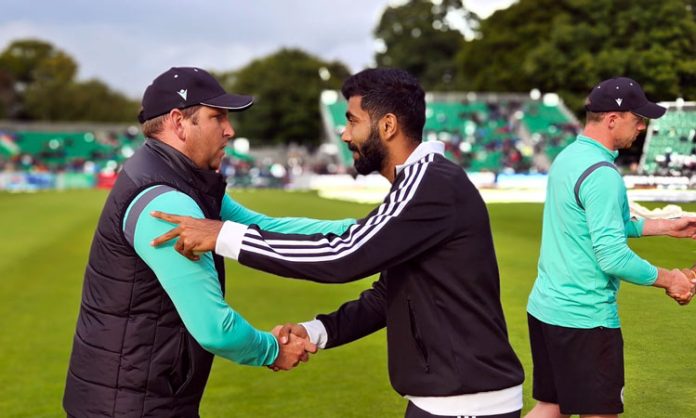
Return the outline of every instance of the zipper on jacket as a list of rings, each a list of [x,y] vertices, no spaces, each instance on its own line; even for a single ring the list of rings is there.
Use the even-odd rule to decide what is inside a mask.
[[[422,339],[417,325],[416,318],[416,314],[412,303],[410,299],[407,299],[411,329],[412,335],[416,343],[417,349],[422,358],[424,362],[425,371],[429,373],[429,369],[428,354],[425,345]]]

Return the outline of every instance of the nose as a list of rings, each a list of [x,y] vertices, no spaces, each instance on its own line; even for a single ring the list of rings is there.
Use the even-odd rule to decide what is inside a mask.
[[[350,143],[351,141],[351,136],[348,129],[344,127],[341,133],[341,140],[346,143]]]
[[[230,121],[228,119],[223,130],[223,134],[226,138],[230,139],[234,137],[235,133],[235,131]]]

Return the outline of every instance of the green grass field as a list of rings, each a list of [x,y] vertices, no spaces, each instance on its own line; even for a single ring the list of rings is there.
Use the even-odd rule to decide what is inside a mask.
[[[84,268],[94,227],[107,193],[101,191],[74,191],[31,194],[0,194],[0,378],[0,417],[63,417],[61,403],[64,381],[79,302]],[[202,417],[402,417],[406,402],[392,390],[387,379],[385,335],[381,332],[352,344],[317,354],[309,363],[291,372],[274,373],[264,368],[241,367],[225,360],[216,359],[202,405]],[[696,417],[696,398],[696,306],[680,307],[657,289],[624,285],[620,294],[620,308],[623,321],[626,361],[625,418]],[[502,297],[512,342],[526,369],[525,410],[531,408],[531,363],[527,337],[525,303],[536,272],[542,206],[537,204],[498,204],[489,206],[502,279]],[[266,330],[280,322],[308,320],[318,313],[331,311],[342,302],[355,297],[372,282],[368,279],[345,285],[323,285],[269,276],[228,262],[228,301],[255,326]],[[359,217],[368,213],[370,206],[323,200],[310,193],[287,193],[275,191],[236,191],[232,196],[249,207],[275,216],[309,216],[321,218]],[[696,259],[696,243],[663,238],[643,238],[629,243],[636,251],[658,265],[672,267],[691,265]]]

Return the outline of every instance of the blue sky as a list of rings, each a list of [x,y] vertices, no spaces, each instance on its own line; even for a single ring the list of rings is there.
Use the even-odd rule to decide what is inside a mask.
[[[282,47],[299,47],[326,60],[341,60],[355,72],[372,64],[375,46],[372,32],[384,9],[394,0],[209,0],[196,2],[191,0],[33,0],[0,0],[0,49],[4,49],[12,40],[31,37],[46,40],[73,56],[79,64],[79,79],[97,78],[136,99],[152,79],[171,66],[194,66],[225,71],[240,68],[254,59],[271,53]],[[467,5],[485,17],[497,8],[506,7],[513,0],[467,0]]]

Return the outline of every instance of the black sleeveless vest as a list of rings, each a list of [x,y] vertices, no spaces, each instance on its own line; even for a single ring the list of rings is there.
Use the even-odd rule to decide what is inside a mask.
[[[106,201],[93,240],[84,279],[82,299],[68,372],[63,404],[67,414],[78,418],[113,417],[198,417],[198,409],[214,356],[201,348],[186,330],[170,299],[153,272],[137,255],[123,232],[125,212],[134,197],[146,188],[159,184],[168,185],[188,195],[196,201],[207,218],[219,219],[225,183],[221,175],[210,170],[200,170],[185,156],[166,144],[150,139],[127,161]],[[222,257],[213,255],[221,286],[224,293],[224,265]]]

